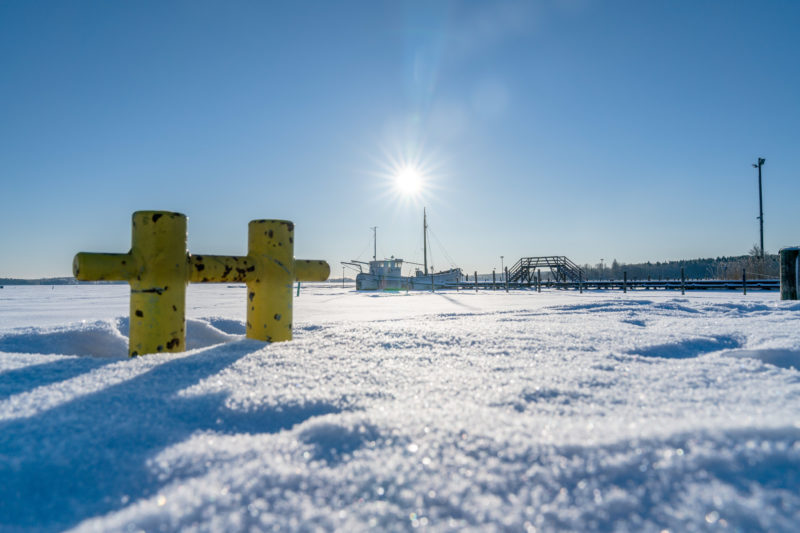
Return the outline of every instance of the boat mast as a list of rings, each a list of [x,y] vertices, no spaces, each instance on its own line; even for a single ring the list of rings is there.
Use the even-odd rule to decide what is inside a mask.
[[[423,229],[424,251],[424,274],[426,275],[428,274],[427,261],[427,226],[426,211],[423,207],[423,212],[424,216],[423,221]]]
[[[377,252],[376,254],[377,248],[377,244],[376,246],[377,238],[377,226],[373,227],[370,228],[373,230],[373,241],[374,246],[373,261],[377,261]]]

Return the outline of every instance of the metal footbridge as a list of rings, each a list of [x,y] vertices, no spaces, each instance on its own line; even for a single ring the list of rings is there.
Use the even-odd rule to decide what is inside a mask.
[[[534,281],[537,269],[549,268],[552,274],[554,281],[563,283],[572,282],[579,282],[585,278],[582,270],[575,263],[565,256],[539,256],[537,257],[524,257],[518,260],[508,271],[508,282],[514,284],[528,284]]]

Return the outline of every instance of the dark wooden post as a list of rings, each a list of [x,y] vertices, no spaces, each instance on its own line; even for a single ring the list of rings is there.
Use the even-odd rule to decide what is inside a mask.
[[[800,247],[785,248],[780,250],[780,290],[781,300],[798,300],[800,289],[798,285],[800,281]]]
[[[477,271],[475,271],[474,274],[474,280],[476,294],[478,291],[478,284]]]
[[[496,273],[494,269],[493,268],[492,277],[493,281],[492,282],[492,290],[496,290]]]
[[[582,272],[579,272],[579,277],[578,284],[579,292],[581,295],[583,291],[582,276]]]
[[[626,293],[627,293],[627,271],[624,271],[623,274],[623,292]]]
[[[541,271],[542,270],[538,269],[537,283],[538,291],[540,294],[541,292]]]
[[[505,290],[508,294],[509,290],[508,269],[508,267],[505,267]]]
[[[742,282],[743,294],[745,295],[747,294],[746,279],[746,269],[743,268],[742,273]]]
[[[685,272],[684,267],[681,267],[681,294],[685,296]]]

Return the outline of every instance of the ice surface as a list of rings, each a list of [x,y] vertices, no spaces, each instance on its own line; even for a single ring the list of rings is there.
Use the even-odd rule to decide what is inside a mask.
[[[305,285],[295,303],[295,341],[270,345],[244,338],[244,286],[191,285],[187,301],[187,352],[126,359],[128,286],[7,287],[0,292],[0,531],[255,530],[549,530],[700,531],[717,529],[795,531],[800,511],[800,304],[777,301],[777,294],[637,292],[476,292],[361,294],[326,284]]]

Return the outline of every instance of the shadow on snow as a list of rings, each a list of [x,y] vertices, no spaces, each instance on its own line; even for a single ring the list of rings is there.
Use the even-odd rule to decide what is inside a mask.
[[[340,408],[328,403],[264,408],[248,412],[233,411],[225,406],[226,395],[221,393],[182,397],[177,393],[229,367],[248,354],[264,347],[262,343],[240,341],[210,348],[199,353],[167,361],[136,377],[96,392],[80,396],[34,416],[6,421],[0,424],[0,529],[60,530],[73,526],[87,518],[106,514],[124,506],[123,502],[146,498],[156,493],[163,484],[146,466],[147,461],[169,446],[184,441],[195,432],[209,430],[225,433],[272,433],[286,429],[317,415],[340,412]],[[72,370],[66,362],[59,362],[50,369],[56,375],[90,370],[106,362],[88,359],[68,362],[80,368]]]

